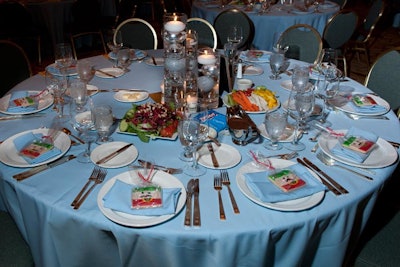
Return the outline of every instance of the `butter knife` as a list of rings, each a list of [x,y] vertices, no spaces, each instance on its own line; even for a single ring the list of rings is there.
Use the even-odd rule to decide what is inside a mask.
[[[103,71],[99,69],[97,70],[96,71],[105,75],[113,78],[117,78],[118,77],[110,73]]]
[[[17,181],[21,181],[34,175],[48,169],[52,168],[61,164],[69,161],[77,157],[73,155],[67,155],[69,156],[65,156],[51,163],[46,164],[35,167],[27,171],[14,175],[13,178],[17,180]]]
[[[200,208],[199,205],[199,179],[195,179],[194,194],[194,204],[193,221],[193,225],[198,227],[201,226]]]
[[[219,167],[219,164],[215,154],[214,151],[213,147],[211,143],[209,143],[208,142],[207,147],[210,153],[212,161],[214,167],[217,168]]]
[[[187,190],[186,207],[184,223],[185,226],[191,226],[191,219],[192,213],[191,215],[192,205],[192,197],[194,190],[195,185],[195,181],[194,179],[190,179],[187,185]]]
[[[0,117],[0,121],[12,120],[19,119],[25,119],[35,117],[41,117],[45,115],[46,114],[34,114],[30,115],[20,115],[4,116]]]
[[[343,194],[347,194],[348,192],[348,191],[333,179],[318,167],[309,160],[308,159],[304,157],[303,159],[306,164],[307,164],[317,172],[323,176],[339,191]]]
[[[102,164],[107,162],[130,147],[130,146],[134,145],[130,143],[131,144],[128,144],[124,146],[113,152],[105,157],[104,157],[96,162],[96,164]]]
[[[300,164],[309,169],[314,173],[320,177],[322,184],[323,184],[332,192],[336,195],[340,195],[343,194],[334,187],[329,182],[325,180],[326,179],[319,174],[315,172],[312,168],[312,167],[307,164],[302,160],[299,158],[297,158],[297,160]]]
[[[153,164],[154,169],[167,172],[167,173],[172,174],[177,174],[182,173],[182,169],[172,168],[159,165],[157,165]],[[144,160],[139,159],[138,161],[141,166],[145,166],[150,163]]]

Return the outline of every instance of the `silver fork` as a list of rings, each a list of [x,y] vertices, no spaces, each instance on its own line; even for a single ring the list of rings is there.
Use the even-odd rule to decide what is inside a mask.
[[[240,212],[233,194],[230,187],[230,181],[228,173],[226,170],[221,170],[220,172],[222,180],[222,184],[226,186],[228,190],[232,205],[234,212],[234,213],[239,214]]]
[[[76,204],[75,203],[74,209],[79,209],[79,208],[81,205],[97,184],[103,183],[105,176],[106,178],[107,170],[103,169],[101,169],[98,176],[94,181],[94,183],[90,188]]]
[[[227,219],[226,218],[223,205],[222,199],[221,195],[222,185],[221,177],[219,175],[215,175],[214,178],[214,185],[215,191],[216,189],[218,193],[219,207],[220,219],[223,220]]]
[[[75,206],[77,202],[78,202],[82,195],[85,191],[89,185],[91,181],[95,181],[100,172],[100,167],[96,166],[95,167],[92,172],[88,180],[84,186],[75,198],[71,204],[71,206]]]
[[[281,154],[274,155],[268,156],[271,157],[276,157],[287,160],[291,159],[297,156],[299,154],[295,151],[293,151],[293,152]]]

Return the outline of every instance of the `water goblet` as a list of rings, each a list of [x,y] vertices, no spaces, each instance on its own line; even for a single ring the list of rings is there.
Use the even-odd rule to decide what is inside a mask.
[[[307,66],[299,67],[301,66],[296,66],[293,71],[292,80],[292,85],[295,90],[304,90],[307,88],[309,81],[309,70]]]
[[[77,70],[79,78],[79,79],[85,83],[85,86],[91,81],[95,74],[95,70],[94,66],[88,61],[86,60],[79,60],[77,64]]]
[[[265,144],[263,146],[269,150],[279,150],[283,147],[282,146],[278,141],[279,138],[283,133],[286,127],[287,123],[287,112],[284,112],[280,110],[275,110],[277,111],[267,112],[266,114],[264,124],[270,140],[270,142]]]
[[[180,153],[179,157],[182,161],[189,162],[193,160],[191,148],[189,146],[189,142],[185,139],[183,131],[184,121],[185,120],[180,120],[178,126],[178,133],[179,139],[183,148],[183,152]]]
[[[242,27],[235,25],[230,27],[227,38],[228,43],[236,44],[236,46],[239,46],[243,39],[243,32]]]
[[[285,62],[285,59],[284,54],[280,53],[273,53],[270,57],[270,64],[272,75],[268,77],[271,78],[269,79],[276,80],[281,79],[280,74],[282,70],[281,69]]]
[[[69,89],[70,96],[72,97],[76,105],[76,110],[79,111],[84,111],[86,110],[85,105],[86,104],[88,99],[86,83],[80,80],[76,79],[71,82]]]
[[[57,116],[59,119],[66,118],[66,116],[64,113],[64,109],[65,97],[64,93],[66,88],[64,88],[62,79],[60,79],[56,76],[46,70],[45,74],[45,78],[46,88],[53,94],[54,98],[54,105],[53,109],[57,111]]]
[[[65,90],[67,86],[67,71],[68,67],[72,66],[74,60],[71,47],[70,44],[64,43],[60,43],[55,46],[55,59],[56,67],[58,67],[63,77],[63,86]]]
[[[98,106],[94,107],[92,113],[93,111],[94,125],[96,130],[97,130],[99,137],[96,143],[99,144],[105,143],[113,140],[110,136],[109,138],[110,129],[113,123],[113,116],[112,109],[110,106],[106,105],[101,105],[103,106]]]
[[[117,55],[117,65],[122,68],[122,69],[124,72],[128,72],[131,70],[127,67],[129,67],[131,63],[131,53],[130,49],[126,48],[120,49]]]
[[[91,110],[79,111],[75,110],[73,114],[72,125],[75,130],[80,134],[80,136],[86,144],[86,148],[84,152],[80,153],[77,157],[77,160],[82,163],[87,163],[91,162],[90,158],[91,150],[91,145],[97,138],[97,133],[91,129],[94,124],[92,119]]]

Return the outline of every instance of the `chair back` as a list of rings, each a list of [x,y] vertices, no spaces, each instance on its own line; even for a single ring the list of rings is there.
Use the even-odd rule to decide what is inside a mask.
[[[71,35],[70,38],[73,55],[76,60],[83,58],[97,55],[106,54],[107,51],[102,31],[90,31],[88,32],[83,32]]]
[[[375,0],[371,6],[363,22],[362,27],[362,31],[359,37],[358,36],[359,41],[367,42],[371,37],[377,24],[380,20],[384,12],[385,8],[385,3],[381,0]]]
[[[157,49],[158,43],[157,35],[154,28],[146,21],[142,19],[136,18],[132,18],[126,20],[119,24],[115,31],[113,38],[113,43],[123,43],[123,45],[130,48],[139,49]]]
[[[303,61],[310,63],[316,63],[320,56],[323,46],[321,37],[317,30],[310,26],[305,24],[297,24],[290,27],[284,31],[278,41],[278,44],[282,47],[290,47],[286,53],[286,57]]]
[[[396,48],[383,52],[375,61],[370,69],[365,81],[364,85],[376,93],[388,102],[393,110],[400,107],[400,47],[396,47]]]
[[[28,58],[24,50],[20,46],[13,42],[5,40],[0,40],[0,57],[2,60],[2,64],[0,64],[0,97],[4,95],[11,89],[16,85],[22,81],[32,76],[32,72],[30,63]]]
[[[322,38],[326,46],[331,48],[338,49],[347,43],[353,35],[358,23],[358,15],[353,11],[347,11],[343,10],[331,17],[329,20],[324,29],[323,33]]]
[[[189,18],[187,21],[187,28],[195,30],[198,34],[198,44],[200,47],[204,46],[209,47],[215,49],[217,48],[217,34],[214,28],[207,20],[200,18]]]
[[[229,9],[225,10],[218,14],[214,21],[214,27],[217,33],[218,41],[218,47],[223,49],[224,44],[227,43],[227,39],[229,31],[232,26],[238,26],[242,27],[243,33],[243,38],[242,42],[238,44],[238,49],[250,49],[251,45],[254,38],[255,30],[254,24],[247,14],[237,9],[233,8],[234,9]]]

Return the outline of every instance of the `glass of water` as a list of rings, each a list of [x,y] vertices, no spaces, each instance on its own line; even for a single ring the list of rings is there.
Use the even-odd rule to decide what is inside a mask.
[[[287,112],[278,109],[278,110],[266,113],[264,124],[270,140],[270,142],[263,145],[269,150],[278,150],[282,149],[282,144],[278,143],[278,139],[280,138],[284,131],[286,127],[287,123]]]
[[[94,107],[93,111],[94,123],[95,129],[97,130],[99,137],[95,143],[100,144],[112,141],[114,140],[109,136],[110,134],[110,129],[113,124],[113,116],[112,109],[111,107],[107,105],[102,105],[104,106],[100,106]]]

